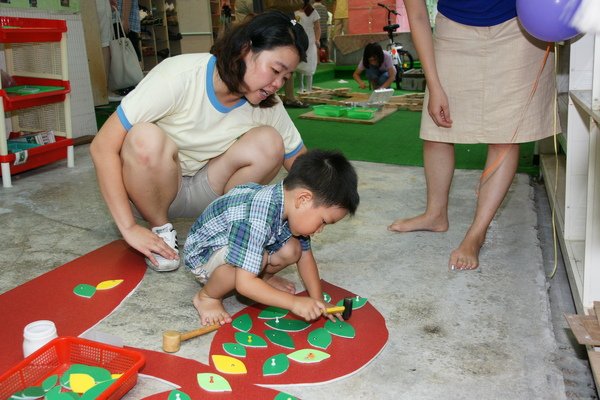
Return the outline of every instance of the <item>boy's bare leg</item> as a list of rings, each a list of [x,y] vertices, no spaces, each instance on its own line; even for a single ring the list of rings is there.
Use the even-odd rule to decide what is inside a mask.
[[[223,297],[235,289],[235,275],[236,267],[227,264],[223,264],[215,269],[208,281],[200,291],[195,296],[193,300],[194,307],[197,309],[200,319],[202,325],[209,325],[230,323],[232,320],[230,315],[224,308],[222,302]]]
[[[426,181],[427,193],[427,203],[426,210],[423,214],[407,219],[398,219],[389,226],[387,230],[400,232],[423,231],[444,232],[448,230],[448,216],[447,212],[448,202],[448,197],[454,171],[454,145],[450,143],[424,141],[424,169]]]
[[[262,279],[275,288],[279,290],[293,294],[296,294],[296,288],[294,283],[284,278],[277,276],[276,274],[288,266],[295,263],[299,260],[302,251],[298,240],[292,238],[278,251],[269,257],[265,256],[267,259],[265,260],[266,264],[262,274]]]
[[[485,240],[486,233],[489,226],[510,187],[518,165],[519,149],[519,144],[489,144],[488,149],[488,154],[486,162],[486,169],[501,157],[504,157],[498,167],[480,189],[474,219],[463,240],[457,249],[451,252],[448,268],[462,270],[479,268],[479,252]]]

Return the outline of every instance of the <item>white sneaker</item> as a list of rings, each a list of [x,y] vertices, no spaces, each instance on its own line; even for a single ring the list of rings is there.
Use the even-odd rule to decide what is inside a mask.
[[[125,97],[113,92],[109,92],[108,97],[108,101],[111,102],[119,102]]]
[[[177,234],[170,222],[162,226],[152,228],[152,232],[156,234],[160,237],[172,248],[179,254],[177,240]],[[148,258],[145,258],[146,265],[150,268],[158,272],[166,272],[175,270],[179,268],[180,260],[178,259],[170,260],[165,258],[158,254],[154,253],[153,254],[159,265],[157,266],[152,263]]]

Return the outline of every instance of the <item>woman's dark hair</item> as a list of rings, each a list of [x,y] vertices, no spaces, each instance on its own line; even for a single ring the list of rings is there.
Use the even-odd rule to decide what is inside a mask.
[[[246,71],[246,65],[243,59],[246,54],[251,50],[255,53],[284,46],[290,46],[296,49],[301,61],[306,61],[306,52],[308,48],[308,38],[302,26],[288,18],[283,12],[272,10],[247,19],[232,28],[218,40],[211,49],[211,53],[216,56],[216,67],[221,79],[231,93],[240,93],[247,89],[244,79]],[[275,96],[272,94],[260,103],[260,107],[271,107],[276,104]]]
[[[288,191],[299,187],[307,189],[313,193],[315,205],[328,207],[337,206],[347,210],[351,216],[355,213],[360,201],[357,187],[358,181],[356,171],[348,160],[341,152],[313,149],[298,157],[292,165],[288,174],[283,181],[283,185]]]
[[[306,15],[309,16],[311,15],[314,10],[314,9],[310,3],[310,0],[304,0],[303,10]]]
[[[373,57],[377,59],[378,63],[378,67],[382,65],[384,61],[384,55],[382,47],[377,43],[368,43],[365,48],[363,54],[363,64],[364,68],[369,68],[369,59]]]

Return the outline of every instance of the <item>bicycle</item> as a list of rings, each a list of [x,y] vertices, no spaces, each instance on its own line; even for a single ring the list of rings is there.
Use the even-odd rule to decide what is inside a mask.
[[[400,89],[400,85],[404,71],[411,70],[414,66],[414,58],[410,52],[404,49],[402,44],[394,41],[394,34],[400,25],[391,23],[391,14],[399,15],[397,11],[388,7],[385,4],[377,3],[377,5],[383,8],[387,11],[387,25],[382,28],[388,35],[389,41],[385,49],[391,54],[394,66],[396,70],[395,83],[398,90]]]

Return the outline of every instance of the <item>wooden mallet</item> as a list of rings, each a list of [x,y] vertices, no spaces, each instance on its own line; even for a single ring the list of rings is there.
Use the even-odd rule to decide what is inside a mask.
[[[182,333],[178,331],[170,330],[163,332],[163,344],[162,348],[164,352],[173,353],[179,351],[181,342],[216,330],[221,326],[220,324],[206,326],[192,331]]]
[[[350,317],[352,313],[352,306],[353,302],[352,298],[345,298],[344,301],[343,306],[339,306],[327,308],[326,310],[326,314],[329,314],[342,313],[342,318],[347,321]]]

